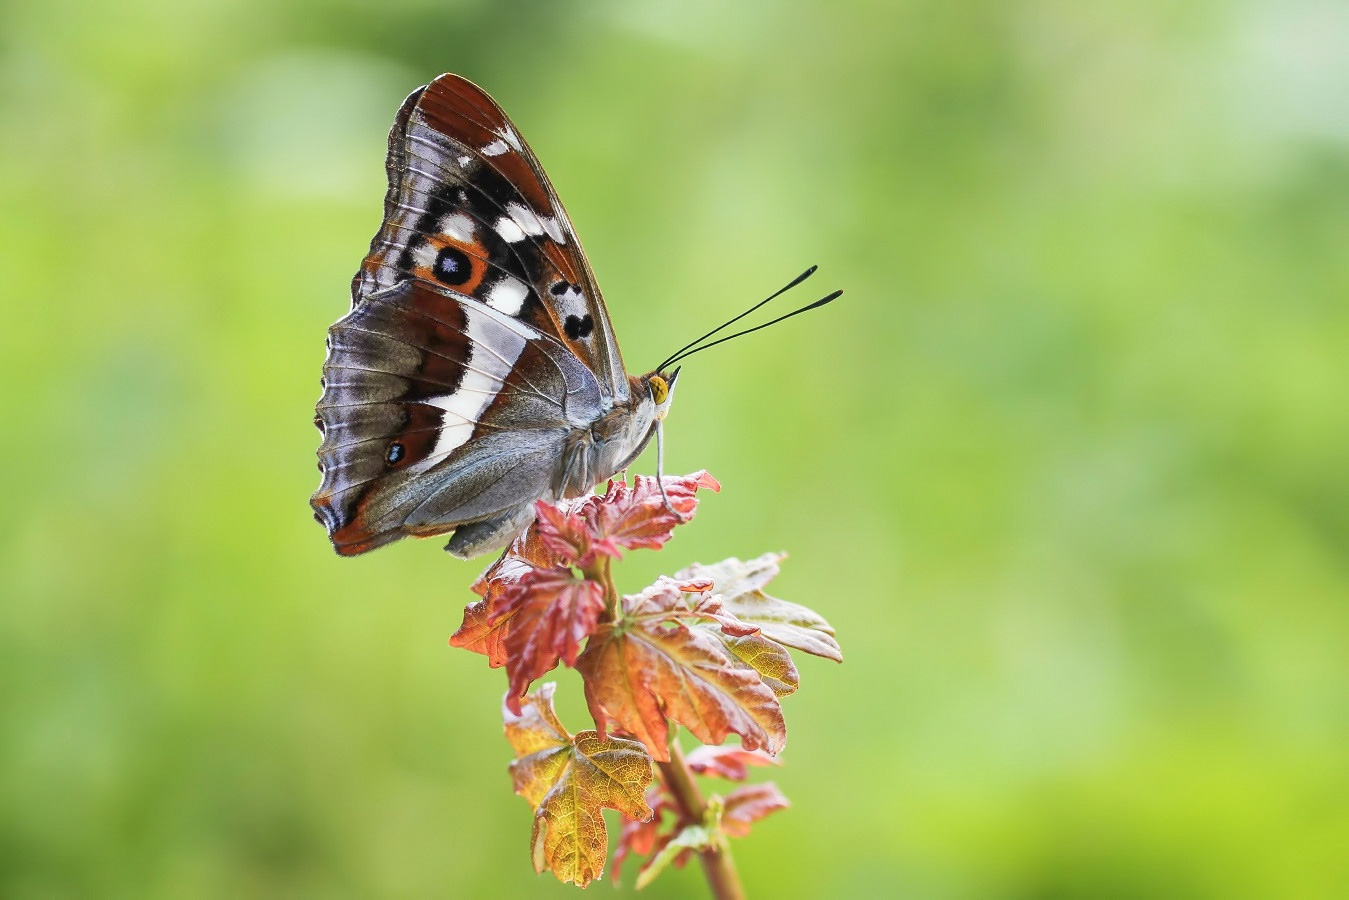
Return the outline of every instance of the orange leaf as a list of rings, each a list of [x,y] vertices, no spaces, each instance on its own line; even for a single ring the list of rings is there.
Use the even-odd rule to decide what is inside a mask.
[[[651,760],[639,742],[618,738],[601,738],[592,730],[569,736],[551,706],[555,685],[550,682],[524,700],[519,716],[504,708],[505,733],[518,758],[509,766],[516,791],[535,809],[531,845],[535,871],[551,870],[559,880],[585,886],[602,873],[608,843],[601,808],[614,808],[630,819],[646,819],[653,815],[643,795],[653,778]]]
[[[656,760],[668,761],[668,719],[672,719],[688,727],[703,743],[720,744],[731,732],[740,735],[743,747],[778,753],[785,743],[785,724],[775,693],[761,678],[758,671],[731,652],[726,643],[707,628],[698,626],[678,583],[664,577],[639,594],[623,597],[623,616],[595,632],[576,666],[584,678],[587,702],[602,734],[613,722],[642,741]]]
[[[506,644],[510,623],[516,612],[505,603],[506,593],[503,587],[488,587],[487,596],[465,607],[463,623],[449,640],[450,645],[486,655],[492,668],[504,666],[508,660]]]

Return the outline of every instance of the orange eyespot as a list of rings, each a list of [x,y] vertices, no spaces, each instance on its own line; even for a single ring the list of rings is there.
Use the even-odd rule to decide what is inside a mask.
[[[669,391],[667,382],[661,377],[657,375],[652,375],[649,380],[650,388],[654,402],[658,405],[665,403],[668,397]]]

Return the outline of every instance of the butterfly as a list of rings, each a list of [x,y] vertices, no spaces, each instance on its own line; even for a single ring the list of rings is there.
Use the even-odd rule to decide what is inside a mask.
[[[481,87],[448,73],[410,94],[399,110],[389,136],[383,222],[351,284],[352,309],[330,328],[315,422],[323,437],[317,453],[322,480],[310,503],[339,555],[358,555],[406,536],[452,535],[446,549],[462,559],[505,547],[534,520],[536,501],[578,497],[629,466],[659,431],[673,401],[679,353],[640,377],[627,374],[604,301],[569,218],[537,159],[499,105]]]

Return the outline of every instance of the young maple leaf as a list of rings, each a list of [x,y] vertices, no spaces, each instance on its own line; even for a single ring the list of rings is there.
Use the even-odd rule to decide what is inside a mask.
[[[779,564],[786,554],[768,553],[747,562],[732,557],[714,565],[694,564],[673,575],[674,579],[688,581],[712,581],[712,595],[720,601],[724,610],[743,622],[758,627],[764,637],[781,645],[838,662],[842,661],[841,649],[828,622],[809,608],[767,595],[762,588],[780,573]]]
[[[778,810],[787,808],[790,804],[787,799],[771,781],[759,784],[746,785],[736,789],[726,796],[720,823],[722,832],[731,837],[743,837],[749,834],[752,823]]]
[[[731,652],[725,642],[697,624],[700,618],[683,598],[688,585],[664,577],[639,594],[624,596],[618,621],[603,625],[595,632],[575,665],[584,678],[587,701],[601,734],[614,724],[639,738],[656,760],[669,761],[667,742],[670,719],[687,726],[703,743],[720,744],[731,733],[739,734],[746,749],[763,748],[776,755],[786,742],[785,723],[776,695],[757,670]]]
[[[515,714],[520,714],[519,699],[524,696],[531,682],[556,666],[560,659],[570,667],[576,664],[581,644],[597,627],[605,606],[602,585],[598,582],[577,578],[569,568],[533,569],[510,586],[504,604],[513,609],[510,629],[505,641],[507,653],[506,663],[510,684],[507,703]]]
[[[556,505],[540,501],[536,503],[536,522],[530,529],[537,533],[541,544],[563,564],[583,568],[589,567],[600,557],[618,558],[622,555],[619,546],[595,529],[585,512],[598,499],[592,495],[577,501],[563,501]]]
[[[701,488],[719,492],[722,485],[703,469],[689,475],[676,477],[664,476],[659,483],[655,477],[636,476],[631,487],[622,481],[610,481],[605,495],[587,503],[583,510],[592,534],[626,548],[659,549],[670,539],[675,526],[689,522],[697,507],[696,491]]]
[[[547,646],[561,633],[576,630],[565,623],[549,622],[549,604],[532,605],[536,614],[528,624],[513,624],[528,599],[522,592],[521,580],[537,571],[590,566],[600,557],[621,557],[621,548],[658,548],[670,538],[673,527],[689,520],[697,505],[695,493],[702,488],[720,491],[720,484],[703,470],[686,476],[663,478],[673,512],[665,506],[656,479],[638,475],[632,487],[612,479],[604,496],[592,495],[551,504],[540,501],[536,506],[536,520],[471,587],[482,599],[466,606],[462,625],[450,639],[451,645],[487,655],[490,667],[513,665],[514,647]],[[545,664],[540,658],[513,666],[512,683],[515,696],[522,694],[530,681],[556,665],[556,658]],[[528,638],[519,634],[525,627],[545,629],[549,634]],[[575,653],[559,652],[569,665],[574,664]],[[564,608],[551,607],[561,615],[568,616]]]
[[[748,777],[748,767],[781,765],[780,760],[760,750],[749,750],[736,746],[712,746],[704,745],[696,748],[685,755],[686,764],[693,772],[703,775],[719,777],[734,781],[745,781]]]
[[[555,685],[549,682],[525,699],[520,715],[503,708],[506,735],[517,757],[510,767],[515,790],[536,810],[531,840],[532,858],[536,872],[551,870],[559,880],[584,887],[602,873],[608,844],[601,808],[612,808],[631,819],[647,819],[654,814],[643,795],[654,778],[651,760],[639,742],[616,737],[602,738],[592,729],[570,736],[556,716],[552,703]]]
[[[542,543],[535,529],[530,528],[513,542],[509,549],[478,578],[471,589],[483,599],[470,604],[465,608],[463,623],[449,641],[450,645],[486,655],[492,668],[506,666],[509,656],[506,640],[510,631],[510,624],[518,610],[517,600],[508,592],[525,575],[538,569],[549,569],[557,565],[557,559]]]

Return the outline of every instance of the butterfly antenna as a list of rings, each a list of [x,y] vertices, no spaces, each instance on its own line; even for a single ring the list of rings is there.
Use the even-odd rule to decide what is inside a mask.
[[[818,270],[818,265],[813,265],[783,287],[755,305],[709,332],[703,335],[671,354],[669,358],[656,367],[655,371],[664,372],[670,364],[682,354],[689,351],[701,342],[723,330],[804,281]]]
[[[658,420],[656,424],[656,435],[657,453],[656,476],[658,486],[662,499],[665,508],[675,516],[680,523],[684,523],[689,520],[673,507],[668,498],[663,483],[663,461],[664,449],[662,421]]]
[[[671,365],[687,357],[717,345],[768,327],[800,314],[823,306],[833,301],[843,294],[843,290],[838,290],[819,300],[762,324],[696,347],[683,351],[668,361],[663,365]]]

